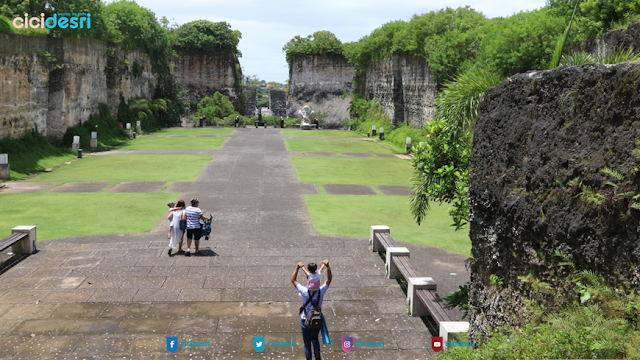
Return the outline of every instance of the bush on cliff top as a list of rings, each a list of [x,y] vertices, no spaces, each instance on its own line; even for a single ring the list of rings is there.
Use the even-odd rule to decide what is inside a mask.
[[[298,34],[288,42],[282,49],[286,54],[286,60],[291,67],[291,62],[294,55],[320,55],[324,56],[341,55],[343,54],[343,46],[341,41],[332,33],[328,31],[318,31],[306,37],[302,37]]]
[[[172,32],[175,39],[175,46],[180,49],[195,51],[206,51],[221,54],[228,53],[232,53],[239,57],[241,54],[237,47],[241,37],[241,32],[237,30],[231,30],[231,25],[225,22],[219,22],[215,23],[205,20],[198,20],[183,24]]]

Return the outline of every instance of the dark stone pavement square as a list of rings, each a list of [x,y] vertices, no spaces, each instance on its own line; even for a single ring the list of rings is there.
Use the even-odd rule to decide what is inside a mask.
[[[408,186],[395,186],[381,185],[377,185],[379,186],[375,186],[385,195],[390,196],[409,196],[410,187]]]
[[[39,341],[36,339],[27,343],[19,349],[15,356],[17,358],[42,358],[49,355],[68,355],[75,349],[76,345],[83,340],[82,336],[76,336],[57,336],[47,340],[46,342]]]
[[[377,157],[381,158],[396,159],[400,159],[394,154],[375,154]]]
[[[35,193],[55,185],[58,183],[52,182],[6,182],[4,187],[0,188],[0,194],[23,193]]]
[[[378,195],[370,186],[364,185],[338,184],[323,184],[322,186],[327,194],[336,195]]]
[[[107,190],[107,192],[114,193],[152,193],[161,191],[166,184],[166,182],[122,182]]]
[[[335,157],[339,155],[337,153],[329,152],[305,152],[304,154],[307,156],[311,156],[330,157]]]
[[[70,182],[61,185],[52,189],[47,192],[51,193],[93,193],[98,192],[108,186],[111,182]]]
[[[298,190],[299,190],[301,194],[320,194],[320,191],[317,184],[311,183],[299,183],[301,184],[297,184]]]
[[[372,154],[366,153],[342,153],[340,154],[344,157],[354,157],[367,158],[371,158],[376,157]]]

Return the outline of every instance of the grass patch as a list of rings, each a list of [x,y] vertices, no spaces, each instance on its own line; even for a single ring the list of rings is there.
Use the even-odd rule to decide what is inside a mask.
[[[235,128],[167,128],[150,134],[157,135],[230,135],[235,132]]]
[[[337,137],[358,138],[363,136],[353,131],[324,130],[311,130],[287,129],[283,129],[282,132],[283,136],[293,136],[316,137]]]
[[[192,181],[211,159],[211,155],[101,155],[99,156],[88,156],[81,160],[57,169],[50,173],[45,173],[28,180],[38,182],[100,182],[105,181],[112,182],[133,181]]]
[[[170,137],[154,138],[140,138],[134,139],[118,147],[117,150],[201,150],[215,150],[220,148],[228,138],[220,137],[192,137],[194,136],[186,138],[174,138]]]
[[[37,132],[33,134],[26,132],[22,137],[14,139],[8,137],[4,139],[0,140],[0,153],[8,153],[10,168],[10,180],[16,180],[68,161],[75,157],[71,152],[60,149],[50,144],[45,137]]]
[[[407,203],[408,197],[398,196],[320,195],[313,194],[304,196],[316,233],[320,234],[365,237],[369,237],[369,226],[377,224],[388,225],[395,240],[442,248],[460,253],[471,257],[471,245],[468,230],[455,231],[451,224],[446,205],[434,205],[422,225],[418,226],[412,218]]]
[[[149,232],[167,211],[166,202],[176,200],[179,194],[169,193],[124,194],[110,193],[75,194],[71,193],[61,194],[38,193],[34,194],[0,194],[0,200],[3,205],[0,209],[0,237],[4,238],[10,234],[12,228],[18,225],[24,225],[37,224],[38,240],[46,240],[65,237],[70,237],[100,234]]]
[[[390,154],[395,153],[387,149],[382,146],[371,141],[353,140],[355,141],[343,140],[334,140],[302,139],[285,139],[286,146],[289,151],[310,152],[320,152],[351,153]]]
[[[323,157],[292,156],[291,158],[297,175],[298,181],[303,183],[330,184],[352,184],[375,185],[396,185],[409,186],[412,173],[412,169],[409,160],[374,158]]]

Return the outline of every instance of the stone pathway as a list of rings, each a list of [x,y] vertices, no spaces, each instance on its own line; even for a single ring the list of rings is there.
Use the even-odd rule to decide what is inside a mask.
[[[334,344],[322,346],[323,359],[427,359],[432,356],[430,335],[421,319],[406,316],[405,295],[395,280],[385,279],[382,259],[369,251],[368,239],[315,235],[302,194],[318,189],[298,183],[280,131],[276,129],[238,129],[193,182],[171,184],[182,192],[182,200],[198,196],[203,212],[213,214],[214,237],[209,241],[201,241],[202,256],[167,256],[167,220],[162,218],[152,233],[99,235],[38,242],[39,251],[0,276],[0,358],[19,359],[258,359],[304,359],[298,312],[301,300],[289,280],[296,262],[330,260],[334,279],[326,295],[323,309]],[[434,277],[442,294],[447,294],[469,279],[464,267],[465,256],[444,250],[409,244],[413,260],[423,275]],[[350,354],[341,351],[340,336],[351,336],[355,340],[385,341],[382,348],[355,348]],[[294,348],[267,347],[263,353],[253,351],[252,336],[264,336],[267,341],[297,341]],[[176,353],[166,351],[166,336],[177,336],[180,341],[208,342],[208,347],[180,347]],[[302,272],[297,280],[304,281]]]

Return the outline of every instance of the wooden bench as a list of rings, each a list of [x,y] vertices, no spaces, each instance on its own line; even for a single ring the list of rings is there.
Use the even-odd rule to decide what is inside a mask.
[[[371,226],[370,239],[371,250],[375,252],[383,252],[387,255],[385,267],[389,278],[395,278],[401,275],[407,282],[407,302],[412,316],[430,316],[439,327],[439,334],[443,339],[443,343],[447,342],[449,333],[467,332],[470,323],[458,320],[448,307],[445,301],[436,293],[437,285],[433,279],[428,277],[421,277],[411,261],[408,249],[399,246],[391,236],[388,226]]]
[[[12,229],[12,234],[0,241],[0,252],[5,250],[11,246],[14,254],[32,254],[36,252],[36,226],[19,226]]]

